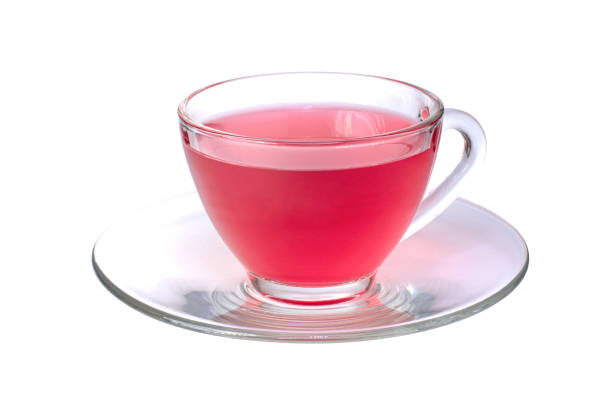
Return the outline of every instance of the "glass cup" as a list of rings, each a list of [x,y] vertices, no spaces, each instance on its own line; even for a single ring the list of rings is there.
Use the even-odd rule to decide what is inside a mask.
[[[371,286],[378,268],[397,244],[417,231],[440,214],[457,198],[459,183],[483,157],[486,145],[484,132],[476,120],[464,112],[444,108],[439,98],[422,88],[400,81],[367,75],[313,72],[259,75],[221,82],[193,92],[179,105],[180,128],[186,157],[201,200],[212,222],[225,243],[246,269],[253,288],[266,297],[290,303],[314,305],[338,302],[354,298]],[[443,129],[456,129],[466,141],[463,155],[452,173],[424,198]]]

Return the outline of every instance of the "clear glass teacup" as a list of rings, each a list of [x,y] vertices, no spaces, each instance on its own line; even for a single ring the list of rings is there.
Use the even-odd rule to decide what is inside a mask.
[[[473,117],[459,110],[446,109],[435,95],[414,85],[386,78],[353,74],[308,72],[261,75],[220,82],[192,93],[179,106],[180,125],[186,157],[198,192],[210,219],[228,247],[244,266],[255,289],[272,299],[301,304],[323,304],[351,299],[369,289],[378,268],[396,245],[435,218],[457,197],[459,182],[483,158],[486,144],[483,130]],[[424,198],[443,129],[457,129],[466,140],[463,156],[453,172]]]

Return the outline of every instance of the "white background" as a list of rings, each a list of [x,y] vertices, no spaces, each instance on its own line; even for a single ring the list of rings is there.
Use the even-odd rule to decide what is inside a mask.
[[[0,295],[2,315],[0,405],[7,407],[32,406],[377,406],[610,406],[611,323],[610,200],[611,149],[610,12],[603,9],[606,2],[340,1],[257,1],[135,2],[7,2],[0,6],[0,178]],[[475,115],[486,130],[489,142],[487,162],[462,195],[500,214],[520,230],[531,249],[531,264],[525,280],[511,295],[492,308],[461,322],[419,334],[367,342],[332,344],[283,344],[242,341],[205,335],[167,325],[136,312],[113,297],[97,280],[89,263],[93,241],[118,215],[193,188],[180,146],[175,112],[178,102],[193,89],[221,80],[249,74],[301,70],[347,71],[382,75],[418,84],[438,94],[448,107],[460,108]]]

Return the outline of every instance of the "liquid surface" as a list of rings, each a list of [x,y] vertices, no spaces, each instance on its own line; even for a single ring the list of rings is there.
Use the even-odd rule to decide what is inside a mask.
[[[204,124],[208,127],[235,134],[259,138],[283,140],[318,140],[356,138],[372,136],[405,128],[413,125],[414,121],[402,116],[388,112],[369,110],[363,108],[347,106],[336,107],[332,106],[321,106],[303,105],[301,106],[292,106],[276,107],[263,110],[247,111],[219,118]]]
[[[221,161],[203,154],[191,147],[187,140],[184,147],[192,175],[202,201],[213,223],[225,242],[249,272],[263,278],[298,286],[326,286],[352,281],[374,272],[397,243],[407,228],[420,202],[428,181],[435,155],[435,149],[431,147],[418,154],[386,163],[347,169],[295,170],[253,167]],[[368,136],[385,131],[404,128],[414,123],[407,118],[378,111],[352,110],[341,106],[312,109],[292,108],[255,111],[219,118],[209,125],[221,130],[263,138],[294,139],[321,139]]]

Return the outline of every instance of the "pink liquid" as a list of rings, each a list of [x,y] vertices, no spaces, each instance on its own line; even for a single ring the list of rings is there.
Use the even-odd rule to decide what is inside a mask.
[[[251,274],[287,284],[312,287],[333,285],[358,279],[374,272],[387,256],[406,230],[424,193],[434,160],[436,139],[431,148],[412,156],[387,163],[344,169],[293,170],[246,166],[223,161],[204,155],[185,143],[185,152],[196,185],[207,212],[225,242]],[[289,140],[293,139],[308,140],[363,137],[407,127],[414,123],[408,118],[384,112],[335,106],[313,107],[291,107],[245,112],[219,118],[205,125],[229,132],[263,138]]]

